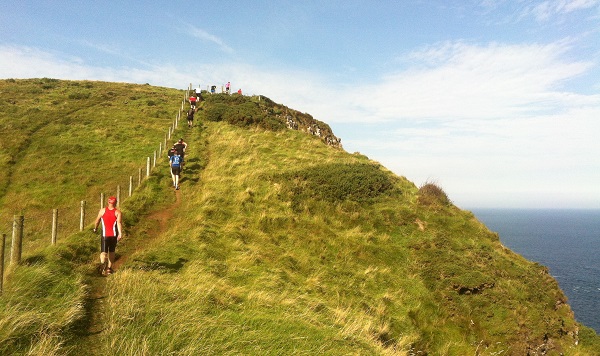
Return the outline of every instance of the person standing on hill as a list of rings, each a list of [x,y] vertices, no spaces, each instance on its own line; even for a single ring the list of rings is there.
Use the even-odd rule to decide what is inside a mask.
[[[189,99],[190,107],[193,109],[195,109],[196,103],[197,98],[193,95],[192,96],[191,95]]]
[[[102,224],[101,248],[99,272],[103,275],[109,275],[113,273],[112,266],[115,260],[115,253],[117,242],[123,238],[122,219],[122,212],[116,207],[117,201],[116,197],[112,196],[108,198],[108,204],[106,208],[101,208],[95,221],[93,231],[96,232],[100,221]]]
[[[231,86],[230,82],[226,82],[228,83],[225,85],[226,94],[230,94],[230,84]]]
[[[182,161],[181,157],[177,151],[175,151],[173,155],[170,157],[169,162],[173,184],[175,188],[175,190],[179,190],[179,180],[181,169]]]

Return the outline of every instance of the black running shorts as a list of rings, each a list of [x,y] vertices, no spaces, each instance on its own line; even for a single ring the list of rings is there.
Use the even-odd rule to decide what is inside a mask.
[[[116,247],[117,243],[117,237],[111,236],[107,237],[101,237],[101,252],[115,252]]]

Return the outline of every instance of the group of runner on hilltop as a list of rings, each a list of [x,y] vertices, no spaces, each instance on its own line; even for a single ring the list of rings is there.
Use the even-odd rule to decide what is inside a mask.
[[[190,107],[187,112],[187,118],[188,128],[192,128],[195,114],[200,108],[201,110],[201,105],[203,101],[202,92],[200,85],[199,85],[190,96],[188,100]],[[231,94],[231,83],[227,82],[224,86],[225,90],[225,94]],[[210,93],[215,95],[216,91],[216,86],[212,85],[210,88]],[[238,95],[242,95],[242,89],[240,88],[237,92]]]

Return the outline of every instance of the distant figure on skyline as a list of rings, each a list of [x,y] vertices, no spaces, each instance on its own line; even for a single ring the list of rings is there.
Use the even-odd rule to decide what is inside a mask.
[[[230,84],[231,86],[230,82],[226,82],[228,83],[225,85],[226,94],[230,94]]]
[[[242,95],[242,89],[240,89],[242,88],[238,89],[237,93],[240,95]]]

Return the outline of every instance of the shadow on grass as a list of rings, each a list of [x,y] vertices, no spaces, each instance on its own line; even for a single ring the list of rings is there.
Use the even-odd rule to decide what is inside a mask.
[[[170,273],[176,273],[184,267],[185,263],[189,261],[189,260],[183,258],[179,258],[176,262],[172,263],[152,261],[135,260],[134,264],[134,268],[138,268],[142,270],[151,271],[156,270],[165,272]]]

